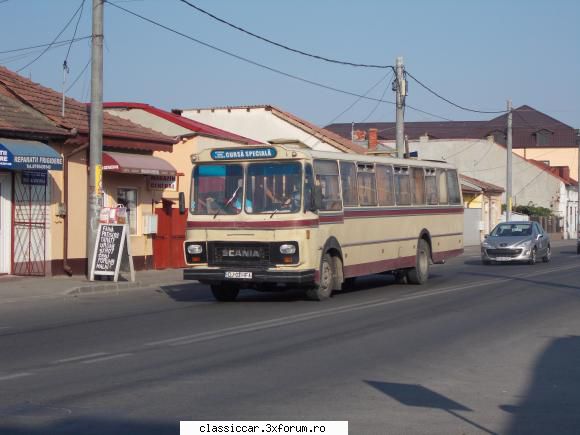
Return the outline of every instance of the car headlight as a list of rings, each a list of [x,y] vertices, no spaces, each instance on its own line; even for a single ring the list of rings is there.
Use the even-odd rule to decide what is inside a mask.
[[[515,244],[514,246],[525,247],[530,247],[533,243],[533,241],[531,240],[525,240]]]
[[[280,253],[286,255],[291,255],[296,253],[296,246],[291,244],[284,244],[280,246]]]
[[[482,247],[487,249],[492,248],[493,248],[493,246],[487,242],[484,241],[482,244]]]
[[[202,245],[196,244],[191,244],[187,246],[187,252],[192,255],[200,254],[203,252],[203,248]]]

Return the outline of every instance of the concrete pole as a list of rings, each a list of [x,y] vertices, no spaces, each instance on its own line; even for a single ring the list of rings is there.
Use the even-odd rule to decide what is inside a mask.
[[[506,181],[506,221],[509,221],[511,219],[512,207],[512,104],[511,100],[508,100],[507,103],[508,118],[507,119],[507,161],[506,168],[507,166]]]
[[[100,211],[103,204],[102,177],[102,153],[103,131],[103,8],[104,0],[92,0],[92,47],[91,70],[91,96],[90,119],[90,141],[89,150],[90,165],[88,183],[87,243],[87,251],[88,269],[91,267],[96,240]]]
[[[396,77],[396,138],[397,158],[404,158],[405,151],[404,136],[404,97],[406,94],[406,86],[403,71],[404,73],[403,58],[398,56],[396,59],[395,73]]]

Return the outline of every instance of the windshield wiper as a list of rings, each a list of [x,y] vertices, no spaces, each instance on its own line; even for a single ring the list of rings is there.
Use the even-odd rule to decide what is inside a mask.
[[[270,218],[271,219],[280,209],[279,207],[277,208],[271,213]]]
[[[241,188],[241,186],[238,186],[238,187],[234,192],[230,198],[223,206],[223,208],[224,208],[228,207],[235,198],[237,195],[237,194]],[[222,207],[218,207],[218,211],[214,214],[213,218],[215,219],[217,215],[221,213],[222,209]]]

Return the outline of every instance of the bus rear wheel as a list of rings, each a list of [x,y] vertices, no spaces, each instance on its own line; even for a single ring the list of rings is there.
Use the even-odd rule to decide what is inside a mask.
[[[333,265],[331,257],[326,253],[322,258],[320,270],[320,279],[318,284],[313,287],[306,290],[306,297],[311,300],[322,301],[331,297],[333,286]]]
[[[216,300],[222,302],[228,302],[235,301],[239,293],[239,289],[237,286],[229,284],[211,284],[211,290],[213,295]]]
[[[430,257],[431,257],[429,244],[423,239],[420,239],[418,243],[417,250],[415,266],[407,271],[407,281],[411,284],[415,284],[417,285],[426,283],[428,279],[429,275],[429,269]]]

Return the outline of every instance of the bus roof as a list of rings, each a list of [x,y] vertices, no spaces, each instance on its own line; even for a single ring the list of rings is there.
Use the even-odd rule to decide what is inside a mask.
[[[354,154],[337,152],[321,151],[317,151],[292,143],[286,143],[284,144],[273,144],[257,146],[231,147],[205,149],[196,154],[192,155],[192,161],[205,162],[212,162],[216,161],[227,162],[240,161],[244,162],[249,161],[263,161],[297,159],[305,159],[309,160],[318,159],[348,161],[366,163],[381,163],[401,166],[408,166],[438,168],[449,168],[456,169],[453,165],[443,161],[412,159],[403,159],[392,157],[372,155]]]

